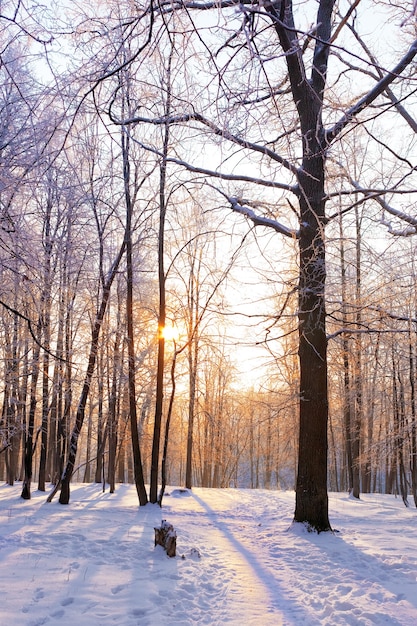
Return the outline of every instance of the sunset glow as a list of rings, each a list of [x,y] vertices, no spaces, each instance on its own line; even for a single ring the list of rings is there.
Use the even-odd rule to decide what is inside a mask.
[[[169,341],[177,341],[179,337],[179,332],[176,326],[166,326],[160,328],[160,336]]]

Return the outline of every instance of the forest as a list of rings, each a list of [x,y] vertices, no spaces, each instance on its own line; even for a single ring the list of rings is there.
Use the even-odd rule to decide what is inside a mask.
[[[327,491],[398,494],[406,506],[417,506],[417,295],[416,288],[417,30],[413,4],[380,0],[216,0],[93,0],[88,3],[5,0],[0,3],[0,479],[10,485],[22,480],[22,498],[29,499],[34,488],[69,504],[71,481],[108,484],[112,493],[120,482],[135,483],[139,504],[162,502],[166,486],[295,489],[295,519],[319,531],[329,530]]]

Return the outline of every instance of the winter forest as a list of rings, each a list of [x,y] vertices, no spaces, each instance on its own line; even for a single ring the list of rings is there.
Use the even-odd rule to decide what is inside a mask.
[[[417,137],[416,20],[411,2],[376,0],[333,1],[250,0],[45,2],[4,0],[0,1],[0,411],[0,479],[10,485],[22,480],[22,498],[30,499],[36,489],[68,505],[73,482],[108,484],[112,493],[119,483],[134,483],[140,504],[162,502],[166,484],[188,487],[295,489],[295,519],[318,531],[330,530],[327,492],[396,494],[409,506],[417,506],[417,210]]]

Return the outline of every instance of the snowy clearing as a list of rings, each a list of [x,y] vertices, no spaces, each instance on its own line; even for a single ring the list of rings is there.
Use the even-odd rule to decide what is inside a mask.
[[[383,495],[364,495],[359,503],[342,494],[330,494],[331,522],[338,533],[317,535],[291,525],[295,493],[224,489],[196,489],[190,492],[169,488],[162,510],[155,504],[139,509],[134,485],[118,485],[116,494],[102,493],[100,485],[73,485],[70,506],[61,506],[57,500],[46,504],[46,494],[35,491],[31,502],[20,499],[21,485],[0,487],[0,560],[1,626],[65,626],[150,625],[176,626],[196,624],[262,626],[323,624],[328,626],[384,624],[410,626],[417,624],[417,512],[414,508],[406,509],[399,498]],[[154,547],[154,527],[159,525],[166,518],[177,530],[177,556],[169,559],[161,547]]]

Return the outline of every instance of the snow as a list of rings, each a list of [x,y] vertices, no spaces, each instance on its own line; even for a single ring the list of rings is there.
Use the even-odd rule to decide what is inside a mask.
[[[116,494],[103,493],[100,485],[72,485],[70,504],[46,503],[46,494],[35,491],[30,502],[20,499],[21,485],[0,485],[0,626],[101,626],[114,625],[184,626],[194,624],[260,626],[296,625],[311,626],[317,624],[330,626],[383,624],[413,626],[417,624],[417,513],[415,508],[405,508],[401,500],[389,495],[364,495],[358,502],[343,494],[330,494],[331,523],[338,533],[308,534],[303,525],[291,525],[295,493],[230,489],[195,489],[191,491],[169,488],[161,510],[156,504],[139,508],[134,485],[118,485]],[[159,526],[163,518],[172,524],[177,532],[177,557],[169,558],[160,546],[154,547],[154,527]]]

